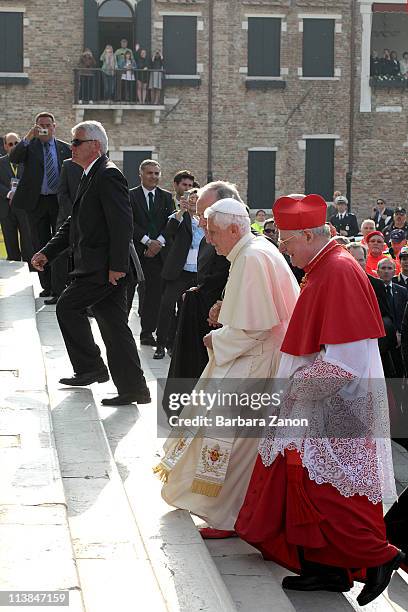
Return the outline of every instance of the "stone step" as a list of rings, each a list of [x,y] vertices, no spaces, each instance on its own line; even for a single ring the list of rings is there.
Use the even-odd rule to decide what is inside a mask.
[[[30,274],[26,264],[1,261],[0,266],[0,492],[0,590],[37,590],[69,590],[70,612],[84,612],[81,590],[71,542],[67,513],[67,508],[54,438],[40,342],[36,325],[34,297]],[[50,605],[49,610],[61,609]]]
[[[55,308],[42,308],[42,300],[37,300],[37,323],[42,343],[48,382],[48,388],[59,461],[67,503],[70,530],[86,612],[110,612],[114,610],[129,612],[140,609],[150,609],[156,612],[165,612],[167,608],[144,546],[101,423],[91,389],[82,388],[62,388],[57,379],[71,371],[55,316]]]

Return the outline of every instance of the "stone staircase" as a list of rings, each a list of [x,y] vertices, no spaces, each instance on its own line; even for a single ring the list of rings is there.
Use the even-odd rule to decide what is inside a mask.
[[[139,407],[108,408],[100,405],[100,398],[116,392],[111,382],[85,389],[60,388],[58,378],[71,370],[55,316],[55,307],[47,307],[33,295],[38,292],[37,276],[29,273],[24,265],[0,261],[0,395],[0,454],[4,468],[0,473],[0,590],[70,590],[70,612],[135,612],[141,610],[181,612],[263,612],[268,610],[309,612],[360,610],[355,598],[362,586],[347,594],[283,592],[280,585],[282,577],[289,573],[273,563],[264,561],[257,551],[238,539],[205,542],[200,538],[195,523],[187,512],[170,508],[160,498],[160,483],[151,473],[159,455],[165,431],[157,429],[155,380],[166,376],[169,360],[153,361],[151,347],[141,347],[140,354],[153,398],[152,404]],[[363,610],[370,612],[408,611],[408,576],[402,572],[395,575],[386,593]],[[404,451],[395,448],[395,463],[400,486],[408,481],[408,460]],[[133,332],[138,337],[138,319],[134,311],[130,319]],[[100,337],[93,321],[95,336]]]

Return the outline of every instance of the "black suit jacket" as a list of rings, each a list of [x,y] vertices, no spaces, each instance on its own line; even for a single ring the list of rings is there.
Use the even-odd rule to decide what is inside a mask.
[[[72,212],[73,203],[75,199],[77,191],[83,172],[83,168],[71,159],[66,159],[62,165],[57,195],[59,206],[59,220],[64,220],[70,216]]]
[[[375,221],[376,229],[376,230],[381,231],[391,222],[393,215],[393,209],[387,208],[385,208],[383,213],[382,214],[379,210],[370,218]]]
[[[209,306],[212,306],[216,301],[220,299],[228,278],[230,263],[225,256],[217,254],[214,247],[207,242],[204,236],[199,247],[197,266],[197,281],[201,291],[206,297]]]
[[[336,229],[339,234],[341,230],[347,231],[347,236],[351,237],[355,236],[359,233],[359,229],[357,220],[356,216],[352,213],[346,213],[343,219],[339,219],[338,213],[330,218],[330,222]]]
[[[53,238],[42,250],[50,262],[70,245],[73,252],[74,265],[71,275],[75,277],[88,277],[91,281],[103,284],[108,282],[108,270],[128,273],[129,267],[129,260],[133,229],[132,211],[130,206],[128,186],[125,178],[121,172],[104,154],[92,167],[87,177],[81,182],[73,205],[72,214],[64,223]]]
[[[406,282],[403,278],[401,274],[401,273],[392,278],[392,283],[398,284],[399,285],[407,289],[408,289],[408,277]]]
[[[146,199],[141,185],[130,190],[130,201],[133,213],[134,231],[133,237],[136,250],[139,257],[142,257],[146,247],[140,242],[144,235],[149,235],[150,219]],[[153,209],[153,215],[156,232],[151,232],[150,238],[155,239],[161,234],[166,240],[166,229],[168,220],[174,209],[172,194],[168,191],[156,187]],[[162,257],[166,254],[167,249],[161,249],[160,253]]]
[[[398,284],[392,283],[393,303],[393,321],[395,326],[398,331],[401,331],[402,322],[405,310],[406,305],[408,301],[408,290]]]
[[[14,179],[14,174],[10,165],[10,159],[8,155],[6,155],[0,158],[0,219],[4,219],[8,216],[10,209],[10,201],[6,197],[10,189],[10,182],[13,177]],[[17,178],[21,179],[23,172],[23,164],[19,164],[17,171]]]
[[[192,233],[192,226],[190,214],[186,211],[183,215],[181,222],[174,218],[169,219],[166,228],[166,237],[171,243],[168,249],[167,256],[162,271],[161,275],[164,280],[171,281],[177,279],[183,270],[191,246],[193,234]]]
[[[13,198],[13,206],[30,211],[35,211],[41,193],[41,189],[44,176],[44,156],[42,142],[38,139],[34,138],[26,146],[22,140],[14,147],[10,153],[10,160],[14,163],[24,163],[24,172]],[[71,151],[70,147],[66,142],[56,139],[56,146],[59,170],[61,168],[62,162],[66,159],[71,157]]]

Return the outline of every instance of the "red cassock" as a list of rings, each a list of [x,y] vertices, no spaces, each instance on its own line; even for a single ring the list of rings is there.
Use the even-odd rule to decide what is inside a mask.
[[[305,560],[348,569],[351,576],[363,578],[365,568],[377,566],[389,561],[397,554],[397,549],[387,542],[381,502],[373,505],[364,495],[343,496],[332,484],[318,484],[310,479],[297,451],[286,450],[284,456],[279,454],[270,467],[265,467],[258,455],[245,500],[235,524],[236,531],[240,537],[261,551],[265,559],[272,560],[296,573],[300,572],[299,548],[303,549]],[[376,297],[365,273],[345,249],[332,240],[306,269],[307,277],[296,306],[282,346],[282,352],[297,356],[318,353],[322,345],[347,343],[383,336],[384,331]]]

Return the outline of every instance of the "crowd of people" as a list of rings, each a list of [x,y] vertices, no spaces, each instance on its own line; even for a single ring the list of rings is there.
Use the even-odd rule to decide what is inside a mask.
[[[101,66],[97,68],[97,61],[90,48],[85,48],[79,60],[78,79],[78,103],[92,103],[99,100],[110,101],[117,100],[142,104],[148,103],[156,105],[160,103],[164,74],[164,61],[162,53],[157,49],[150,59],[146,50],[136,43],[134,50],[129,48],[127,39],[122,39],[120,47],[114,51],[112,44],[107,44],[99,59]]]
[[[379,77],[379,76],[386,77],[401,77],[408,78],[408,52],[406,51],[402,53],[402,58],[398,59],[398,55],[396,51],[385,48],[383,51],[383,56],[379,57],[376,50],[372,50],[370,58],[370,76]]]
[[[348,592],[356,580],[364,583],[357,603],[366,605],[383,593],[396,569],[407,568],[406,516],[401,513],[408,495],[405,491],[384,522],[381,502],[396,499],[391,449],[389,409],[384,377],[408,377],[408,259],[406,210],[400,207],[389,209],[381,198],[359,230],[356,217],[348,209],[348,199],[336,191],[333,215],[322,196],[294,194],[278,198],[270,216],[259,210],[252,227],[248,208],[233,182],[215,181],[201,188],[190,170],[180,170],[174,177],[174,194],[160,187],[161,167],[156,160],[146,159],[139,165],[140,186],[129,190],[125,177],[109,158],[107,132],[98,121],[84,121],[73,127],[70,145],[55,138],[56,125],[53,113],[41,112],[22,140],[15,133],[6,134],[7,155],[0,160],[3,203],[17,224],[24,218],[31,243],[25,256],[38,272],[47,304],[56,304],[56,314],[74,374],[59,379],[61,384],[76,387],[113,379],[118,395],[101,400],[104,405],[115,406],[152,402],[128,319],[136,289],[139,295],[140,345],[151,346],[153,359],[172,357],[162,405],[173,427],[156,471],[163,479],[162,497],[171,505],[188,510],[208,522],[201,532],[203,539],[238,536],[256,547],[263,555],[299,575],[283,578],[284,590]],[[174,395],[226,390],[246,394],[256,382],[265,393],[274,379],[288,381],[278,406],[283,423],[278,429],[263,427],[251,436],[234,426],[232,435],[208,425],[208,401],[187,403],[175,416],[187,425],[179,427],[170,420]],[[106,347],[107,365],[93,336],[89,317],[94,317]],[[212,414],[222,417],[226,407],[219,399]],[[307,416],[301,430],[290,429],[299,416]],[[387,395],[399,413],[406,405]],[[402,429],[397,442],[408,448],[407,437]],[[242,414],[238,403],[233,414]]]

